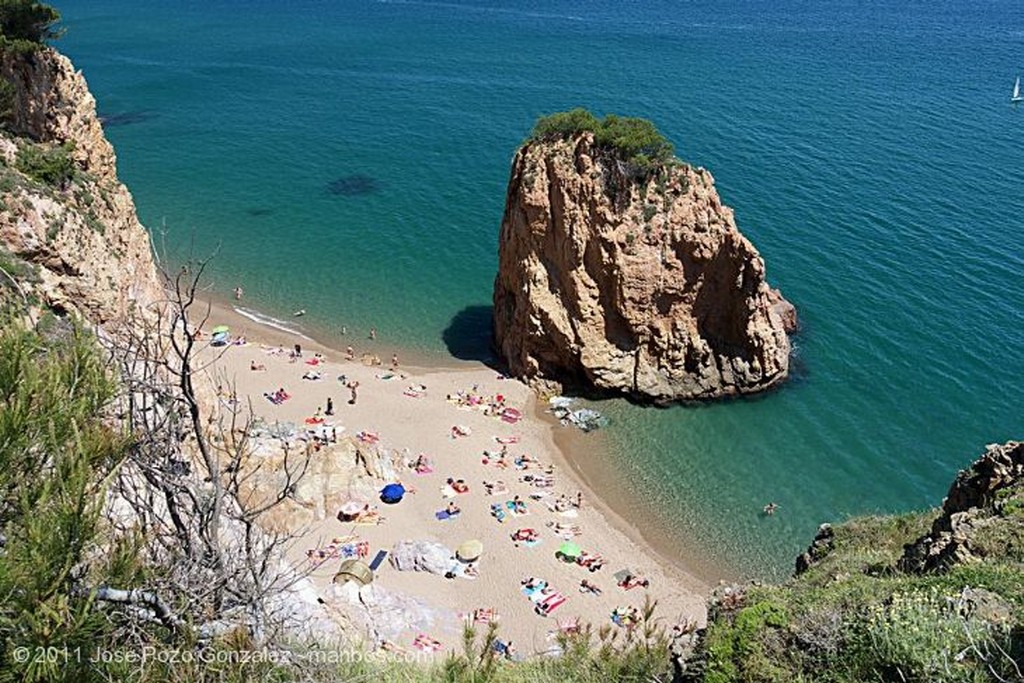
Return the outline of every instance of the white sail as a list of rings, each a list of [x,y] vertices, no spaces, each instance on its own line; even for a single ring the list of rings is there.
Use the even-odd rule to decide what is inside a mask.
[[[1012,96],[1011,101],[1021,101],[1022,99],[1020,92],[1020,77],[1018,76],[1015,83]]]

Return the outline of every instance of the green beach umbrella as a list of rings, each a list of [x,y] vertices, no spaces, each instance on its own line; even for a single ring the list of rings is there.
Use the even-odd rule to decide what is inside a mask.
[[[216,334],[225,333],[229,332],[230,328],[226,325],[220,325],[212,329],[212,334]]]
[[[559,547],[558,554],[559,554],[566,558],[573,559],[578,558],[582,551],[580,547],[575,542],[565,542]]]

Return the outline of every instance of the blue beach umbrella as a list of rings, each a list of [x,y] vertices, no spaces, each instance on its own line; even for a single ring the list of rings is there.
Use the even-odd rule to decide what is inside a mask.
[[[405,493],[404,487],[400,484],[396,483],[392,483],[385,486],[381,491],[380,497],[381,501],[387,504],[394,504],[401,501]]]

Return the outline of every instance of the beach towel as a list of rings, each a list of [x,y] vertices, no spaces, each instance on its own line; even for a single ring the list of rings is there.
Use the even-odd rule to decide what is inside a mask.
[[[377,552],[374,558],[371,562],[369,566],[370,570],[376,571],[386,557],[389,552],[385,550],[381,550]]]
[[[414,640],[413,647],[422,651],[430,653],[434,653],[440,651],[443,647],[441,642],[433,638],[421,633]]]
[[[538,581],[533,587],[525,585],[524,584],[521,588],[522,593],[528,597],[529,597],[543,590],[547,585],[545,581]]]
[[[453,518],[459,515],[459,512],[454,513],[450,513],[446,510],[441,510],[437,512],[436,511],[435,516],[438,521],[445,521],[449,519]]]
[[[557,592],[547,597],[543,602],[542,602],[537,605],[538,612],[543,614],[548,615],[567,601],[567,596]]]
[[[339,548],[340,557],[345,559],[354,558],[363,558],[369,555],[369,543],[366,541],[360,541],[360,542],[341,545]]]
[[[473,623],[488,624],[493,621],[497,621],[498,617],[494,608],[478,608],[473,611]]]

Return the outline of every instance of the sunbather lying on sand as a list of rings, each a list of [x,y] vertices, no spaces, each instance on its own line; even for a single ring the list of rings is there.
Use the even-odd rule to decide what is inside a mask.
[[[521,543],[531,543],[536,542],[539,538],[539,534],[535,529],[529,528],[522,528],[511,534],[511,539],[517,546]]]
[[[484,481],[483,483],[487,495],[499,495],[509,493],[506,484],[502,481],[498,480],[493,482]]]
[[[587,593],[595,595],[601,595],[602,591],[599,587],[585,579],[581,580],[579,589],[581,593]]]
[[[578,525],[565,525],[561,523],[552,522],[548,522],[547,525],[557,535],[566,539],[570,539],[583,533],[581,529]]]
[[[266,371],[266,366],[263,364],[257,364],[255,360],[250,360],[250,371]]]

